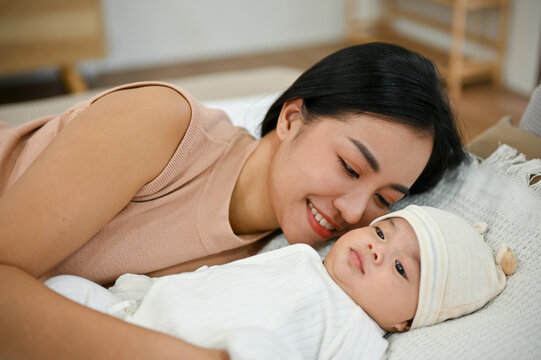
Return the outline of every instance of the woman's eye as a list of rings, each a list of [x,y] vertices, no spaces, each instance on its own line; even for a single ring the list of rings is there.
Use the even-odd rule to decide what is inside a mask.
[[[407,278],[405,271],[400,261],[396,260],[395,261],[395,267],[399,274],[405,278]]]
[[[383,206],[390,209],[391,205],[381,194],[377,193],[376,192],[376,196],[378,200],[381,204]]]
[[[339,156],[339,160],[341,164],[347,175],[357,179],[359,178],[359,174],[354,170],[340,157]]]
[[[376,234],[383,240],[385,240],[385,238],[384,234],[380,228],[379,227],[375,227]]]

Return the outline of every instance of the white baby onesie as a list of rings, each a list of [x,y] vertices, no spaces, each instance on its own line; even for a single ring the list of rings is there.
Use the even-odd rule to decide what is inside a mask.
[[[387,346],[383,331],[359,306],[355,304],[329,276],[318,253],[308,245],[297,244],[219,266],[204,267],[192,272],[155,278],[129,274],[121,276],[107,294],[102,294],[109,299],[91,302],[109,304],[104,308],[95,308],[122,318],[128,322],[172,335],[206,348],[227,349],[232,358],[243,358],[274,359],[282,357],[304,359],[381,359]],[[51,287],[62,294],[63,290],[53,278]]]

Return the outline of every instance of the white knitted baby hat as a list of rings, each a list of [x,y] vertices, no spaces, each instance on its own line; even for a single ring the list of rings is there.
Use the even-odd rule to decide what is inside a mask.
[[[399,217],[405,219],[412,227],[418,239],[420,247],[421,271],[418,307],[410,329],[432,325],[446,320],[468,314],[480,308],[502,291],[506,284],[506,276],[501,267],[501,258],[508,247],[502,247],[495,258],[492,250],[486,243],[480,233],[486,229],[486,224],[471,225],[463,219],[449,212],[431,207],[411,205],[401,210],[387,214],[373,221],[372,224],[391,217]]]

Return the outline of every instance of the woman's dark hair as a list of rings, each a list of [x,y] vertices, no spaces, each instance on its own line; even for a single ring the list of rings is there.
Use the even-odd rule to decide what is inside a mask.
[[[396,122],[432,135],[434,139],[434,146],[429,160],[423,171],[410,190],[412,194],[429,190],[440,180],[446,170],[457,167],[467,156],[461,140],[460,131],[453,117],[445,89],[442,84],[434,64],[423,56],[396,45],[376,42],[348,47],[331,54],[317,63],[299,77],[271,106],[261,124],[261,137],[275,129],[283,103],[303,98],[303,120],[309,122],[323,116],[339,119],[352,114],[369,114],[380,118],[385,121]]]

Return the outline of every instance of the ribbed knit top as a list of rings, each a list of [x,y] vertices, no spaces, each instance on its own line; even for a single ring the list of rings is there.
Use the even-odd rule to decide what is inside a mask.
[[[99,232],[78,250],[53,269],[48,275],[75,274],[102,283],[111,281],[124,273],[147,273],[245,245],[262,238],[265,234],[238,236],[234,234],[229,223],[229,205],[233,189],[244,163],[257,145],[257,141],[244,129],[234,126],[223,111],[205,107],[186,92],[173,85],[157,82],[144,82],[125,85],[108,90],[87,101],[80,102],[60,115],[43,117],[13,128],[0,123],[0,196],[10,187],[60,131],[91,104],[111,92],[138,87],[156,85],[164,86],[174,89],[187,99],[191,108],[192,117],[184,137],[167,165],[159,175],[140,189],[126,207],[119,213]]]

